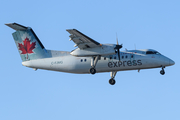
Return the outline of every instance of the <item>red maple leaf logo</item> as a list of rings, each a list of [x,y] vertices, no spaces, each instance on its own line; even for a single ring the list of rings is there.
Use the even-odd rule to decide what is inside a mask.
[[[23,44],[22,43],[20,44],[19,42],[18,45],[20,51],[21,50],[22,52],[21,54],[28,54],[28,53],[30,54],[35,52],[32,51],[35,48],[36,42],[33,42],[30,44],[30,41],[29,38],[26,37],[25,40],[23,41]],[[28,56],[27,56],[27,59],[28,59]],[[23,44],[25,44],[23,45]]]

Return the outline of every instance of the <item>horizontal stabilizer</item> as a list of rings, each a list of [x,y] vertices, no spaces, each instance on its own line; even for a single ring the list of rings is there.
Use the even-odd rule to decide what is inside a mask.
[[[26,27],[16,23],[7,23],[9,24],[4,24],[10,27],[15,30],[27,30],[28,27]]]

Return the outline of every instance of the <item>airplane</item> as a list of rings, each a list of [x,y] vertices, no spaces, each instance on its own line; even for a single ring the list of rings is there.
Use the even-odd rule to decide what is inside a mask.
[[[75,29],[67,29],[66,31],[70,33],[70,41],[73,41],[75,43],[74,47],[78,47],[70,52],[66,51],[47,50],[43,45],[31,27],[26,27],[22,25],[15,23],[7,23],[9,24],[4,24],[17,31],[12,34],[20,55],[22,60],[22,65],[34,69],[34,70],[41,69],[78,74],[92,74],[106,72],[110,72],[110,77],[109,84],[113,85],[117,82],[114,79],[118,71],[136,70],[141,71],[139,70],[144,69],[161,68],[160,73],[162,75],[166,74],[164,68],[167,66],[171,66],[175,64],[175,62],[169,58],[161,54],[157,51],[152,49],[132,50],[120,51],[123,46],[119,44],[117,39],[117,44],[101,44],[77,30]]]

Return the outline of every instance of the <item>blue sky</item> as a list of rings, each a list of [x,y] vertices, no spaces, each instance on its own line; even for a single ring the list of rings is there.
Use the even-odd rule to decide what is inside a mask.
[[[0,84],[0,119],[3,120],[61,120],[121,120],[157,120],[161,119],[166,120],[180,120],[180,90],[179,63],[180,59],[179,55],[180,25],[180,2],[177,0],[151,0],[147,1],[141,0],[120,0],[102,1],[88,0],[84,1],[80,0],[62,1],[39,1],[33,0],[29,1],[17,0],[13,1],[3,0],[0,5],[0,13],[1,17],[0,21],[1,41],[0,47],[1,51]],[[144,49],[149,48],[154,49],[166,56],[174,60],[176,64],[165,69],[166,73],[164,76],[159,74],[160,69],[142,70],[138,73],[137,71],[132,71],[118,72],[116,78],[116,85],[112,86],[107,83],[110,77],[110,73],[104,73],[92,75],[80,75],[57,72],[41,70],[35,70],[22,66],[20,57],[11,34],[15,31],[4,25],[6,23],[11,23],[16,22],[23,25],[32,27],[35,32],[43,44],[46,49],[71,51],[74,47],[74,43],[69,40],[69,34],[66,29],[75,28],[97,41],[101,43],[116,43],[116,32],[118,33],[119,43],[123,43],[123,49],[134,49],[136,44],[136,49]]]

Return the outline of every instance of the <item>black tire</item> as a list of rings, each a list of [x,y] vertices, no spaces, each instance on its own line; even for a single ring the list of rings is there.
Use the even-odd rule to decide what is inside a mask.
[[[109,80],[109,84],[114,85],[116,82],[113,78]]]
[[[165,73],[164,69],[163,71],[162,69],[160,72],[161,75],[164,75]]]
[[[90,70],[89,70],[91,74],[95,74],[96,73],[96,69],[94,68],[90,68]]]

